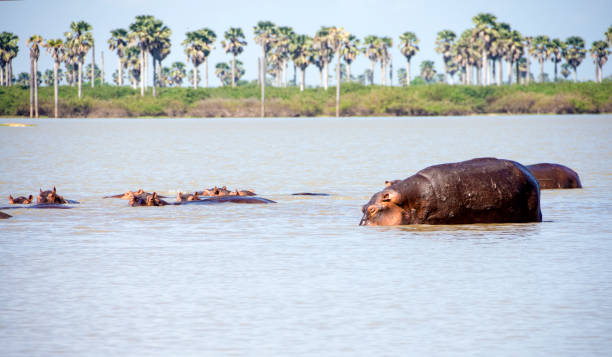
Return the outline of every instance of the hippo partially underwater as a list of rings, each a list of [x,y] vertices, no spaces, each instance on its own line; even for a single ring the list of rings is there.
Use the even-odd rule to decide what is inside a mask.
[[[27,197],[24,196],[14,197],[11,195],[9,195],[9,204],[31,204],[33,200],[33,196],[31,195],[30,195]]]
[[[551,163],[540,163],[526,166],[538,181],[541,189],[565,189],[582,188],[579,176],[575,171],[563,165]]]
[[[479,158],[467,161],[430,166],[405,179],[389,182],[387,187],[374,195],[362,209],[363,215],[360,225],[399,225],[422,224],[458,224],[524,222],[541,222],[540,198],[538,182],[528,169],[519,163],[512,161],[493,158]]]

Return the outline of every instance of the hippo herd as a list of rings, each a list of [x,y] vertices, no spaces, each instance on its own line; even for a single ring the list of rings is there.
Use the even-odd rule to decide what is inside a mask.
[[[542,221],[540,206],[540,189],[582,188],[579,177],[575,171],[563,165],[546,163],[525,166],[515,161],[492,158],[478,158],[467,161],[430,166],[403,180],[385,181],[385,189],[374,194],[362,208],[363,215],[359,225],[378,226],[424,224],[521,223]],[[252,190],[228,190],[226,186],[188,193],[179,192],[174,202],[166,202],[167,197],[141,190],[103,197],[128,200],[130,206],[153,206],[232,203],[259,204],[276,203],[271,200],[257,196]],[[73,204],[78,202],[64,199],[53,186],[52,190],[40,190],[33,208],[67,208],[65,204]],[[9,204],[27,205],[33,203],[33,195],[15,197],[10,195]],[[317,196],[329,196],[324,193],[301,192],[292,195]],[[0,212],[0,219],[11,218],[8,214]],[[2,207],[7,210],[13,207]]]

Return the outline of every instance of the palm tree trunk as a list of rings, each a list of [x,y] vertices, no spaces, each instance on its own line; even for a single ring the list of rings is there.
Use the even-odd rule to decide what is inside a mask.
[[[265,96],[266,74],[266,55],[265,46],[262,46],[262,60],[261,73],[262,77],[261,86],[261,117],[264,118],[265,116]]]
[[[375,61],[371,60],[370,64],[370,68],[371,72],[369,76],[370,81],[370,85],[373,85],[374,77]]]
[[[488,81],[489,84],[492,84],[494,80],[495,80],[497,76],[496,69],[496,62],[493,58],[491,61],[488,61],[487,66],[491,65],[491,69],[490,73],[487,73],[487,76],[491,75]]]
[[[519,86],[521,83],[520,74],[520,70],[519,61],[517,61],[515,62],[516,68],[516,82]]]
[[[35,59],[34,62],[34,100],[35,116],[38,120],[39,117],[38,98],[38,90],[37,63],[38,59]]]
[[[5,86],[5,80],[4,82],[5,75],[4,77],[5,71],[5,69],[6,65],[4,66],[0,66],[0,86]]]
[[[261,59],[262,58],[258,57],[258,75],[257,84],[260,85],[261,83],[261,75],[262,71],[261,64]]]
[[[336,104],[336,117],[339,117],[340,109],[340,85],[341,87],[340,78],[341,78],[340,73],[340,50],[337,50],[337,54],[336,75]]]
[[[293,70],[294,68],[293,75],[293,85],[296,86],[297,86],[297,68],[295,62],[293,64]]]
[[[573,67],[574,71],[574,82],[577,82],[577,67]]]
[[[122,86],[123,82],[122,81],[123,77],[122,72],[122,65],[121,58],[119,58],[118,75],[118,85],[121,86]]]
[[[208,60],[206,56],[204,60],[205,70],[205,88],[208,88],[209,84],[208,77]]]
[[[528,85],[529,85],[530,81],[530,62],[529,49],[527,49],[526,54],[526,65],[527,73],[525,79],[525,84]]]
[[[305,72],[306,68],[305,68],[301,70],[301,78],[300,91],[302,91],[303,92],[305,88]]]
[[[328,68],[328,63],[326,60],[324,63],[324,89],[327,90],[328,88],[328,75],[329,77]]]
[[[54,64],[54,116],[57,120],[58,116],[58,74],[59,62],[55,61]]]
[[[283,82],[284,80],[283,87],[286,88],[287,86],[287,80],[288,64],[287,60],[284,60],[283,71]]]
[[[30,76],[29,80],[30,86],[29,91],[30,89],[30,118],[33,118],[34,114],[34,88],[33,84],[34,74],[34,62],[33,58],[31,58],[30,69]]]
[[[92,60],[91,79],[91,88],[94,88],[95,84],[95,45],[92,45]]]
[[[80,99],[82,95],[82,67],[83,63],[80,61],[78,61],[78,98]]]
[[[512,71],[512,65],[513,65],[512,61],[507,61],[508,71],[508,84],[511,85],[512,83],[512,76],[513,78]]]
[[[148,52],[145,51],[144,54],[144,74],[143,72],[144,77],[144,81],[143,81],[145,93],[148,89],[148,65],[149,67],[148,60]]]
[[[348,82],[351,82],[351,64],[347,62],[346,71],[346,77]]]
[[[321,68],[319,68],[319,81],[320,79],[319,84],[320,82],[319,87],[320,88],[324,87],[323,86],[323,69]]]
[[[233,54],[232,60],[231,77],[232,75],[231,82],[231,86],[234,87],[235,87],[235,54]]]
[[[407,62],[406,83],[407,84],[405,85],[410,86],[411,82],[411,64],[409,59]]]
[[[152,93],[154,98],[156,95],[156,82],[157,77],[156,64],[156,60],[157,59],[153,58],[153,80]]]
[[[557,82],[558,80],[558,63],[556,60],[554,63],[554,82]]]
[[[499,68],[498,85],[500,85],[500,87],[503,83],[503,63],[501,57],[499,60]]]
[[[140,71],[140,82],[141,92],[141,96],[144,96],[145,87],[144,86],[145,79],[144,78],[144,71],[145,73],[144,67],[145,61],[144,50],[141,50],[141,54]]]
[[[540,83],[543,83],[544,81],[544,75],[543,77],[544,71],[544,57],[542,56],[539,61],[540,63]]]
[[[8,73],[7,80],[8,86],[12,86],[13,84],[13,75],[12,58],[9,62]]]

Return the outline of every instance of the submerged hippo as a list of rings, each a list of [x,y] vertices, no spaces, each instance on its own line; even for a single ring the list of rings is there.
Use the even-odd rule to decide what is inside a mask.
[[[12,216],[3,212],[0,212],[0,219],[7,219],[12,217]]]
[[[394,182],[383,190],[373,195],[369,202],[362,207],[363,217],[359,225],[451,224],[492,223],[517,222],[541,222],[539,186],[537,181],[530,171],[522,165],[514,161],[491,158],[479,158],[462,162],[437,165],[426,168],[403,180]]]
[[[115,198],[129,200],[131,196],[132,195],[153,194],[151,193],[145,192],[142,188],[136,191],[129,191],[129,190],[122,194],[113,195],[109,196],[104,196],[103,199],[110,198]],[[166,196],[158,195],[156,196],[159,198],[167,198]]]
[[[179,192],[176,199],[176,202],[189,201],[194,201],[199,200],[199,197],[198,192],[193,193],[195,194],[190,194],[186,193],[184,194],[181,192]]]
[[[236,190],[229,193],[230,196],[256,196],[256,195],[253,190],[240,190],[236,189]]]
[[[57,194],[55,186],[54,185],[53,190],[42,191],[42,189],[41,188],[37,199],[37,204],[67,204],[68,202],[61,196]]]
[[[12,204],[31,204],[33,200],[33,196],[31,195],[30,194],[27,198],[24,196],[20,196],[15,198],[11,195],[9,195],[9,203]]]
[[[244,196],[229,195],[227,196],[221,196],[213,197],[202,199],[195,201],[190,201],[178,202],[174,203],[175,205],[188,204],[206,205],[209,204],[230,203],[251,204],[261,204],[276,203],[276,202],[262,197]]]
[[[130,206],[134,207],[137,206],[164,206],[169,204],[163,200],[154,192],[152,194],[146,193],[138,194],[131,193],[128,198]]]
[[[538,181],[541,189],[563,189],[582,188],[582,186],[578,174],[573,170],[563,165],[550,163],[541,163],[537,164],[525,166],[528,168]]]

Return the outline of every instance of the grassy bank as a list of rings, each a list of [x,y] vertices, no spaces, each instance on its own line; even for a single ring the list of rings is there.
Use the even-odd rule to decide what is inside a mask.
[[[441,84],[404,87],[365,86],[358,84],[343,84],[341,98],[341,116],[378,116],[502,114],[550,114],[587,113],[612,113],[612,82],[596,83],[563,83],[532,84],[528,86],[453,86]],[[138,90],[127,87],[105,86],[93,88],[83,86],[83,99],[77,99],[76,87],[62,86],[59,91],[59,115],[63,117],[259,117],[259,90],[254,84],[231,89],[226,87],[205,89],[179,88],[160,88],[157,97],[147,96],[141,97]],[[335,87],[326,91],[322,89],[308,89],[301,93],[297,87],[282,88],[266,87],[266,116],[277,117],[314,116],[335,116]],[[29,116],[29,89],[17,86],[0,88],[0,116]],[[53,87],[39,87],[40,116],[53,116]]]

